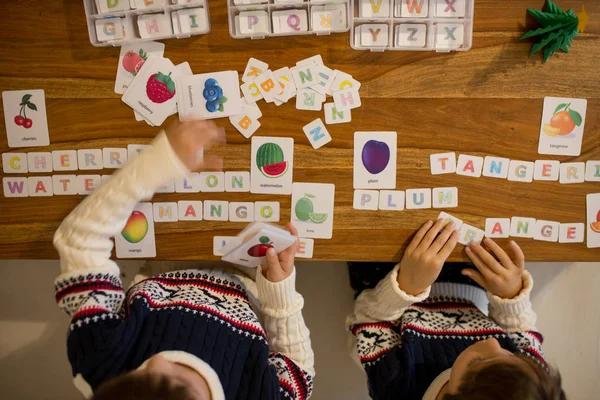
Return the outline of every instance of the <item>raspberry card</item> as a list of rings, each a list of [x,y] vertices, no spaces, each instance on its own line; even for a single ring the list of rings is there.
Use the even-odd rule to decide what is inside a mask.
[[[6,91],[2,93],[6,129],[9,147],[24,147],[45,146],[49,146],[49,134],[47,120],[44,89],[36,90]]]
[[[156,247],[152,203],[139,203],[134,209],[123,229],[119,234],[115,236],[116,254],[117,258],[141,258],[156,257]]]
[[[547,96],[544,100],[544,106],[541,124],[538,148],[538,154],[564,155],[577,156],[581,154],[581,149],[586,115],[587,99],[557,98]]]
[[[299,237],[308,238],[332,239],[334,205],[335,185],[331,184],[305,183],[299,183],[297,182],[293,184],[292,199],[291,222],[296,227]]]
[[[240,89],[238,85],[239,77],[237,71],[224,71],[219,72],[179,77],[176,82],[176,86],[178,90],[178,102],[179,116],[182,121],[189,120],[222,118],[240,114],[243,112],[242,107]]]

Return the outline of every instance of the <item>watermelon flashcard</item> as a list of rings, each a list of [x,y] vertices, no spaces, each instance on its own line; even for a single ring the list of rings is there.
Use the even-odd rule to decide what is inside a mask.
[[[292,194],[293,163],[293,146],[294,142],[293,138],[252,137],[251,166],[251,193],[278,194]]]

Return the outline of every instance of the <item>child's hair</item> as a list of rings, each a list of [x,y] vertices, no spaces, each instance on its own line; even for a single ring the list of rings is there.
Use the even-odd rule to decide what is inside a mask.
[[[131,400],[135,399],[154,400],[203,400],[197,399],[187,387],[175,382],[170,378],[157,374],[150,373],[138,374],[127,373],[112,379],[100,385],[94,394],[92,400]]]
[[[531,367],[535,374],[526,373],[519,365],[504,363],[494,363],[474,371],[467,371],[456,394],[446,394],[442,400],[566,400],[566,396],[561,386],[561,377],[558,371],[548,370],[527,356],[518,353],[518,357]]]

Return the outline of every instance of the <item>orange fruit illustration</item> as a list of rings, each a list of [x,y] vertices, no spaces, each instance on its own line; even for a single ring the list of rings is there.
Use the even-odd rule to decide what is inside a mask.
[[[591,229],[595,232],[598,233],[600,233],[600,221],[590,224]]]
[[[571,133],[578,127],[582,125],[583,121],[581,114],[570,107],[572,103],[562,103],[557,106],[548,124],[543,124],[542,129],[543,133],[548,136],[563,136]]]
[[[555,128],[560,128],[560,135],[566,135],[570,133],[574,130],[576,125],[573,119],[568,111],[561,111],[553,115],[550,121],[550,125]]]
[[[557,127],[553,127],[552,125],[548,124],[544,124],[543,127],[543,132],[548,136],[556,136],[560,134],[561,133],[561,129]]]

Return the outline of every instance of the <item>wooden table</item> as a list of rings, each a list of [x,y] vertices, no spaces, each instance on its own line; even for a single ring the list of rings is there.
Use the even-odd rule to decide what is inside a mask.
[[[600,2],[586,2],[591,19],[586,32],[576,37],[570,54],[561,54],[543,65],[540,56],[527,58],[532,43],[518,41],[531,22],[526,16],[526,7],[540,8],[543,0],[476,0],[473,47],[470,51],[443,55],[432,52],[395,52],[375,53],[351,50],[348,33],[321,37],[311,35],[257,40],[236,40],[229,38],[226,1],[209,0],[212,30],[208,35],[179,40],[166,40],[166,55],[176,64],[188,60],[195,74],[230,69],[242,71],[251,55],[268,63],[274,68],[295,65],[295,61],[320,53],[328,67],[344,70],[361,82],[362,108],[353,111],[351,123],[328,126],[334,140],[322,149],[312,150],[301,127],[323,114],[296,110],[293,101],[280,107],[260,102],[263,115],[259,135],[294,137],[295,141],[294,181],[336,183],[333,240],[316,240],[314,260],[399,260],[414,231],[426,220],[435,218],[440,210],[380,211],[359,211],[352,209],[353,132],[368,130],[393,130],[398,132],[398,166],[397,189],[449,186],[459,187],[459,208],[448,211],[468,223],[483,228],[486,217],[524,216],[562,222],[585,222],[585,194],[600,191],[598,183],[561,185],[557,182],[520,183],[488,178],[478,179],[454,175],[430,176],[429,154],[449,151],[483,156],[492,155],[530,161],[548,158],[537,153],[537,141],[544,96],[587,97],[588,111],[581,157],[549,157],[563,162],[600,159]],[[1,2],[2,28],[0,32],[0,91],[43,88],[46,92],[51,147],[24,149],[28,151],[114,147],[149,142],[158,130],[135,121],[132,112],[113,91],[119,48],[94,48],[89,42],[82,0]],[[81,196],[56,196],[44,198],[1,198],[0,258],[44,259],[57,258],[51,237],[63,218],[82,200]],[[236,234],[245,224],[201,221],[156,224],[158,259],[184,260],[212,258],[212,236]],[[526,239],[519,240],[529,261],[600,261],[600,249],[587,249],[584,244],[552,244]],[[154,201],[219,199],[233,201],[281,201],[282,222],[290,218],[290,196],[255,195],[247,193],[157,194]],[[216,150],[225,158],[225,170],[249,170],[250,144],[224,119],[217,122],[227,129],[228,145]],[[581,1],[559,0],[560,6],[579,12]],[[4,131],[0,136],[0,152],[15,151],[8,148]],[[450,258],[464,261],[461,244]]]

